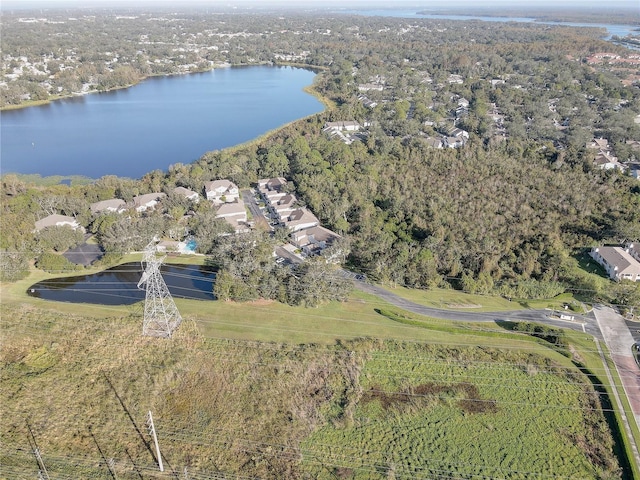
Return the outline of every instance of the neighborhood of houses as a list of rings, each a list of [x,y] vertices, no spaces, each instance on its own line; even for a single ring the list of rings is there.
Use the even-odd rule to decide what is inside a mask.
[[[255,191],[258,201],[265,205],[261,210],[270,225],[287,229],[289,233],[289,242],[280,248],[287,252],[287,258],[302,261],[305,256],[317,255],[341,237],[336,233],[321,226],[317,217],[300,203],[294,194],[286,191],[287,180],[281,177],[259,180]],[[216,217],[224,220],[231,226],[236,234],[250,231],[254,224],[247,215],[247,207],[238,187],[231,181],[223,179],[206,182],[204,186],[204,196],[216,209]],[[168,194],[161,192],[155,192],[134,197],[130,205],[121,199],[110,199],[92,203],[89,208],[94,216],[106,213],[124,213],[132,209],[141,213],[155,209]],[[34,232],[38,232],[50,227],[66,226],[84,232],[85,228],[73,217],[56,213],[36,221]],[[158,245],[158,251],[192,253],[185,241],[162,240]],[[202,198],[200,194],[184,187],[175,187],[173,193],[184,197],[195,203],[199,202]]]

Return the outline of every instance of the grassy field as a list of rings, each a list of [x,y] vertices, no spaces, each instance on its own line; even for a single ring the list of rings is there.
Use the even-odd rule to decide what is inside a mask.
[[[340,425],[328,424],[304,440],[302,450],[312,452],[303,466],[316,478],[332,478],[335,474],[343,478],[381,478],[385,473],[392,478],[451,478],[531,478],[547,474],[564,478],[599,478],[618,475],[615,459],[611,452],[611,439],[602,437],[603,417],[597,409],[598,401],[587,379],[539,355],[484,347],[466,348],[387,343],[371,353],[362,370],[360,378],[361,394],[347,420]],[[315,464],[314,460],[330,458],[341,467],[330,471]],[[590,449],[595,443],[603,448],[599,451]]]
[[[567,350],[560,351],[528,335],[511,333],[495,324],[459,324],[404,313],[364,293],[355,292],[348,302],[307,309],[267,302],[239,303],[177,300],[184,321],[171,340],[141,337],[142,306],[106,307],[46,302],[24,295],[29,285],[49,274],[39,273],[17,285],[2,285],[0,371],[0,478],[36,478],[37,468],[32,451],[36,441],[51,478],[217,478],[220,472],[252,478],[479,478],[532,478],[552,475],[576,478],[622,478],[616,458],[624,446],[605,421],[616,424],[607,402],[592,385],[605,383],[601,362],[588,335],[566,331]],[[145,423],[147,411],[152,409],[167,472],[159,473]]]

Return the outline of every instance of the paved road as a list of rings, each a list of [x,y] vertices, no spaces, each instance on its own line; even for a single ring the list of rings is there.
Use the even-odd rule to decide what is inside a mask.
[[[252,190],[245,189],[241,191],[242,196],[243,200],[251,213],[256,227],[260,225],[270,230],[271,228],[268,221],[265,217],[262,211],[259,207],[253,194]]]
[[[353,282],[357,288],[368,293],[375,295],[391,304],[412,312],[436,318],[458,321],[477,322],[518,321],[526,321],[542,323],[560,328],[568,328],[587,333],[602,340],[602,335],[593,315],[582,316],[574,315],[575,321],[566,321],[548,317],[551,312],[547,310],[520,310],[497,312],[468,312],[445,310],[424,306],[398,296],[381,287],[357,280]]]
[[[569,328],[587,333],[595,337],[609,381],[614,384],[599,342],[604,340],[617,370],[633,412],[636,424],[640,427],[640,370],[635,362],[631,348],[635,340],[623,318],[609,307],[596,306],[590,314],[582,316],[574,315],[575,321],[565,321],[549,318],[549,310],[522,310],[499,312],[463,312],[438,309],[417,304],[396,295],[380,287],[358,280],[354,280],[355,286],[365,292],[375,295],[391,304],[412,312],[436,318],[458,321],[481,322],[514,321],[532,321],[563,328]],[[633,460],[640,466],[640,455],[629,425],[629,421],[621,405],[617,392],[613,390],[614,398],[624,423],[628,438],[632,446]]]
[[[632,347],[634,340],[622,316],[609,307],[601,306],[595,306],[594,312],[608,348],[622,382],[633,411],[636,422],[640,429],[640,370],[635,362],[632,351]]]

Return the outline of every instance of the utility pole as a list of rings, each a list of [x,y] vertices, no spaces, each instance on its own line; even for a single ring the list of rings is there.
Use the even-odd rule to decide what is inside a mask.
[[[164,469],[162,461],[162,458],[158,442],[156,432],[154,425],[151,411],[148,411],[147,424],[149,428],[149,432],[152,436],[155,444],[158,462],[160,471],[163,473]]]
[[[33,444],[33,452],[36,458],[39,467],[38,478],[44,480],[50,480],[49,476],[41,455],[34,435],[27,420],[26,423],[29,435],[29,442]]]

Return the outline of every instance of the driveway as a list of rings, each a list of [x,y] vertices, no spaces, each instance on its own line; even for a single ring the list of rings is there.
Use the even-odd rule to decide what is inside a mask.
[[[254,221],[255,226],[258,227],[258,226],[266,228],[268,230],[272,230],[267,219],[266,219],[255,198],[252,190],[242,190],[241,192],[243,200],[245,204],[249,209]]]
[[[99,245],[86,243],[86,241],[93,235],[87,234],[85,237],[85,243],[84,243],[72,249],[67,250],[63,255],[66,258],[72,263],[85,266],[89,266],[104,255],[104,252]]]

